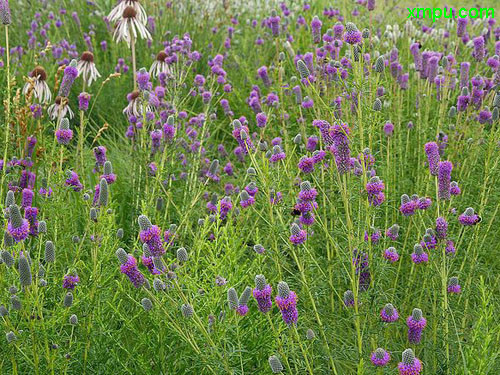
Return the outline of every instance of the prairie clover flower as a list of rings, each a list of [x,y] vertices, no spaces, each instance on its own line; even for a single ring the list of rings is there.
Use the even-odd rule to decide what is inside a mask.
[[[249,194],[246,190],[243,190],[240,194],[240,203],[241,207],[246,208],[255,204],[255,198]]]
[[[92,82],[97,80],[101,76],[96,67],[94,61],[94,57],[93,53],[89,51],[82,52],[82,54],[77,64],[78,76],[82,76],[82,78],[86,85],[91,86]]]
[[[144,215],[139,215],[138,221],[140,228],[140,238],[141,242],[146,244],[149,248],[150,252],[153,257],[161,257],[165,252],[161,239],[161,231],[159,227],[155,225],[152,225],[148,217]]]
[[[422,316],[422,312],[419,308],[414,308],[412,314],[407,318],[408,332],[408,339],[411,344],[416,344],[420,343],[421,339],[421,335],[423,330],[426,326],[427,322],[425,318]]]
[[[376,243],[378,242],[381,236],[381,233],[379,229],[372,227],[371,228],[371,233],[368,233],[366,230],[364,235],[364,239],[367,243],[369,241],[375,244]]]
[[[240,296],[238,300],[238,305],[236,309],[236,313],[241,316],[245,316],[248,313],[249,309],[247,305],[252,292],[252,290],[250,287],[246,287]]]
[[[377,348],[371,355],[370,359],[373,365],[377,367],[382,367],[386,365],[390,360],[391,358],[389,353],[385,350],[381,348]]]
[[[411,200],[409,196],[407,194],[403,194],[401,197],[401,204],[399,209],[401,213],[405,216],[409,216],[413,215],[418,207],[418,205],[416,201],[415,200]]]
[[[64,276],[63,281],[63,285],[62,283],[63,288],[70,290],[74,290],[78,282],[80,282],[80,280],[79,276],[75,273],[73,274],[68,274]]]
[[[412,260],[415,264],[426,263],[428,262],[428,254],[424,252],[423,247],[419,244],[415,244],[413,253],[411,255]]]
[[[99,171],[104,165],[107,159],[106,156],[106,148],[103,146],[98,146],[93,149],[94,156],[96,161],[95,164],[94,172]]]
[[[447,236],[448,224],[445,218],[443,217],[438,217],[436,220],[436,225],[435,229],[436,237],[439,239],[445,239]]]
[[[438,193],[439,199],[445,200],[449,200],[451,195],[450,190],[451,174],[453,167],[452,163],[448,161],[438,162]]]
[[[393,240],[397,240],[399,236],[399,230],[400,228],[398,224],[394,224],[386,230],[386,236],[391,239]]]
[[[29,233],[29,224],[28,220],[22,218],[19,208],[16,204],[9,205],[9,219],[7,228],[8,232],[13,239],[17,242],[22,241],[28,237]]]
[[[358,44],[362,42],[362,34],[358,29],[356,25],[350,22],[346,22],[346,31],[344,35],[344,39],[346,43],[353,45]]]
[[[399,255],[395,248],[394,247],[390,247],[385,250],[383,255],[385,259],[386,259],[391,263],[397,262],[399,259]]]
[[[359,289],[362,291],[366,291],[370,285],[371,279],[371,274],[369,269],[368,254],[364,252],[359,251],[358,249],[354,249],[353,254],[352,261],[355,266],[355,270],[357,275],[359,275]]]
[[[280,310],[282,315],[283,321],[288,325],[295,324],[298,319],[298,312],[296,307],[297,303],[297,296],[294,292],[290,290],[288,285],[285,281],[278,282],[278,294],[275,298],[276,304]]]
[[[79,94],[78,99],[79,106],[79,110],[83,111],[87,111],[89,107],[89,103],[91,96],[90,94],[86,92],[83,92]]]
[[[353,307],[355,302],[354,295],[352,291],[350,290],[348,290],[344,292],[343,302],[346,307]]]
[[[281,362],[277,356],[273,355],[269,357],[268,362],[270,366],[271,370],[273,374],[277,374],[282,373],[283,370],[283,366]],[[8,339],[9,342],[14,341]],[[15,340],[15,335],[14,338]]]
[[[114,16],[116,22],[116,26],[113,37],[116,42],[125,41],[130,48],[131,41],[137,39],[138,35],[142,39],[151,39],[151,35],[145,25],[146,21],[142,18],[145,14],[141,6],[137,7],[128,5],[122,9],[120,13],[118,10],[119,17]],[[135,5],[139,2],[131,0]],[[126,3],[130,1],[124,1],[121,3]]]
[[[69,127],[69,121],[67,118],[63,118],[60,122],[58,130],[56,130],[55,135],[56,135],[57,141],[59,144],[66,145],[70,142],[73,136],[73,132]]]
[[[458,220],[462,225],[467,226],[471,226],[475,225],[481,221],[481,217],[476,214],[475,213],[473,208],[469,207],[460,216],[459,214]]]
[[[461,293],[461,287],[459,283],[459,281],[457,277],[451,277],[449,280],[447,289],[448,293],[456,294]]]
[[[336,165],[339,173],[342,174],[346,173],[349,169],[351,160],[350,155],[349,141],[348,137],[350,133],[350,129],[348,125],[344,123],[337,123],[332,127],[330,128],[329,133],[333,144],[330,148],[335,158]]]
[[[420,197],[417,202],[417,208],[421,210],[425,210],[428,208],[432,205],[432,201],[430,198],[426,197]]]
[[[316,15],[311,22],[311,29],[313,37],[313,41],[315,44],[319,44],[321,41],[321,31],[322,23],[318,17]]]
[[[262,313],[266,313],[271,310],[272,306],[271,293],[272,295],[272,287],[268,284],[266,282],[264,275],[256,275],[255,279],[255,283],[256,287],[254,288],[252,293],[258,304],[258,308]]]
[[[77,192],[81,191],[83,188],[83,186],[80,181],[77,173],[73,171],[68,171],[67,174],[68,178],[64,181],[66,186],[71,186],[74,191]]]
[[[113,184],[116,180],[116,176],[113,172],[113,170],[112,163],[108,160],[104,162],[103,175],[100,176],[100,179],[105,179],[108,184]]]
[[[47,79],[47,74],[44,68],[40,66],[36,66],[29,74],[30,80],[24,86],[22,91],[24,95],[28,94],[33,86],[34,97],[39,100],[40,103],[47,103],[51,101],[52,95],[49,87],[46,81]],[[0,2],[4,2],[6,0],[1,0]]]
[[[429,167],[430,173],[435,176],[438,175],[438,165],[440,158],[439,152],[439,148],[436,142],[430,142],[425,144],[425,154],[426,152]]]
[[[38,208],[36,207],[26,207],[25,210],[25,219],[27,219],[29,223],[30,231],[29,229],[29,234],[32,236],[37,236],[38,234],[38,222],[37,218],[38,212]]]
[[[117,257],[121,263],[120,269],[122,273],[126,275],[135,287],[138,288],[145,284],[145,279],[142,273],[138,270],[137,265],[137,260],[131,255],[127,254],[124,250],[120,248],[116,252]]]
[[[11,14],[8,0],[0,0],[0,21],[1,21],[3,25],[7,25],[11,24]]]
[[[315,161],[313,157],[310,157],[304,156],[299,160],[298,167],[302,172],[306,174],[310,173],[314,171]]]
[[[389,323],[397,321],[399,317],[398,311],[396,309],[392,304],[389,303],[384,306],[385,307],[381,310],[380,315],[383,322]]]
[[[368,200],[371,205],[376,207],[382,204],[385,200],[385,195],[383,191],[385,187],[384,183],[380,179],[379,177],[375,176],[368,181],[366,185],[366,189],[368,196]]]
[[[419,375],[422,369],[422,364],[418,358],[416,358],[412,350],[413,349],[406,349],[402,354],[402,362],[399,363],[398,366],[399,375]]]
[[[422,241],[421,240],[420,244],[422,247],[427,249],[430,250],[435,248],[437,244],[437,240],[432,229],[427,229]]]
[[[59,90],[58,96],[66,98],[68,97],[72,86],[77,77],[79,73],[76,60],[72,60],[68,66],[64,70],[63,76]]]
[[[286,158],[286,154],[282,150],[280,145],[275,145],[273,148],[272,154],[269,160],[270,160],[271,163],[275,163],[279,161],[283,160]]]
[[[305,181],[300,184],[301,190],[298,195],[299,199],[306,202],[310,202],[314,201],[318,194],[316,190],[311,185],[309,181]]]
[[[456,181],[452,181],[450,185],[450,194],[456,196],[461,194],[461,190]]]
[[[305,242],[307,238],[307,234],[306,230],[301,229],[295,222],[291,226],[291,235],[289,238],[290,242],[294,245],[299,245]]]
[[[22,254],[21,254],[19,258],[19,262],[18,266],[19,270],[19,278],[20,284],[23,288],[24,287],[31,285],[32,281],[32,276],[31,272],[30,263],[28,259]]]

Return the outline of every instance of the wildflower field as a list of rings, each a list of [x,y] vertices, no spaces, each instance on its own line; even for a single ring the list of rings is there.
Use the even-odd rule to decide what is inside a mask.
[[[0,0],[0,193],[4,224],[0,261],[0,374],[252,374],[499,375],[500,365],[500,24],[493,18],[411,19],[405,6],[391,0],[324,1],[88,0]],[[457,16],[459,3],[452,8],[437,4]],[[481,7],[492,8],[497,2],[488,0]]]

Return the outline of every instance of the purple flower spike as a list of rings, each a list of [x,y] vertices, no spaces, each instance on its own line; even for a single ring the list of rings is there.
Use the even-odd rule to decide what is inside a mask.
[[[439,199],[445,200],[449,200],[451,195],[450,190],[451,174],[453,167],[452,163],[448,161],[438,162],[438,193]]]
[[[64,97],[68,97],[69,93],[74,82],[78,75],[77,63],[76,60],[72,60],[70,63],[64,70],[63,78],[59,89],[59,93],[58,96]]]
[[[436,226],[435,230],[437,238],[440,239],[445,239],[447,236],[448,224],[445,218],[443,217],[438,217],[436,220]]]
[[[399,315],[396,309],[391,303],[385,305],[383,309],[381,310],[380,315],[383,322],[389,323],[397,321],[399,319]]]
[[[298,312],[296,307],[297,303],[297,296],[294,292],[290,290],[288,284],[282,281],[278,285],[278,294],[275,298],[276,303],[281,312],[283,320],[287,325],[291,325],[296,323],[298,319]]]
[[[373,353],[372,352],[370,359],[373,365],[377,367],[381,367],[385,366],[389,362],[391,358],[389,353],[385,350],[381,348],[376,349]]]
[[[405,216],[409,216],[413,215],[418,207],[418,203],[414,200],[410,200],[410,198],[407,194],[403,194],[401,197],[401,205],[399,209],[401,213]]]
[[[117,250],[116,254],[121,263],[120,269],[121,273],[125,274],[136,288],[138,288],[143,285],[144,285],[145,281],[144,275],[138,270],[137,265],[137,260],[131,255],[128,254],[121,248]]]
[[[256,275],[255,280],[256,288],[253,289],[253,295],[257,302],[259,310],[263,313],[266,313],[270,311],[272,307],[272,299],[271,301],[272,287],[266,283],[266,278],[262,275]]]
[[[423,330],[426,326],[427,322],[425,318],[422,316],[422,312],[419,308],[415,308],[412,313],[407,319],[408,331],[408,339],[410,343],[415,344],[420,343],[421,339],[421,335]]]
[[[399,375],[419,375],[422,369],[422,365],[419,359],[415,357],[414,353],[413,353],[412,349],[406,349],[402,355],[402,362],[399,363],[398,366]]]
[[[458,219],[461,224],[465,226],[471,226],[475,225],[481,221],[481,218],[476,214],[475,213],[473,208],[469,207],[470,208],[467,208],[463,214],[459,215]]]
[[[461,287],[459,283],[459,281],[457,277],[451,277],[448,283],[447,291],[451,294],[456,294],[461,293]]]
[[[429,168],[431,175],[435,175],[434,176],[438,174],[438,163],[440,159],[439,152],[439,148],[436,142],[430,142],[425,144],[425,150],[427,157]]]
[[[416,244],[414,247],[414,251],[411,255],[412,260],[415,264],[426,263],[428,262],[428,254],[424,252],[423,248],[420,244]]]
[[[294,245],[299,245],[305,242],[307,238],[307,233],[306,231],[301,229],[296,223],[293,223],[291,227],[291,231],[290,242]]]
[[[388,247],[384,252],[384,258],[388,260],[390,263],[394,263],[398,261],[399,259],[399,255],[394,247]]]
[[[30,228],[28,220],[22,218],[19,208],[17,205],[14,204],[9,206],[9,220],[8,224],[7,229],[9,233],[16,242],[20,242],[27,238],[29,234],[29,230]]]
[[[154,257],[160,257],[166,252],[161,241],[161,231],[159,227],[155,225],[152,225],[148,218],[144,215],[139,215],[138,222],[141,230],[140,233],[140,241],[148,245],[151,255]]]

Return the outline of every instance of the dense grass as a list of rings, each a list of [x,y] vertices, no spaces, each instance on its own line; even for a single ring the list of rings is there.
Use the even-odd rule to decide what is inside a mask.
[[[403,350],[411,348],[423,364],[423,374],[496,374],[500,373],[499,285],[500,133],[498,117],[481,124],[476,118],[483,109],[493,112],[497,86],[486,87],[479,104],[449,117],[462,90],[444,88],[437,100],[435,83],[419,77],[409,45],[420,40],[422,49],[442,53],[440,76],[460,79],[460,62],[471,62],[469,80],[478,75],[493,81],[495,72],[487,65],[500,35],[486,20],[468,21],[467,30],[470,40],[487,32],[485,58],[477,62],[471,54],[474,48],[457,37],[457,23],[442,19],[433,24],[434,33],[422,26],[427,22],[406,23],[407,11],[396,3],[380,2],[370,13],[364,5],[343,2],[338,7],[345,20],[369,31],[358,56],[353,46],[344,42],[337,57],[347,72],[343,78],[329,79],[321,72],[335,58],[315,59],[324,43],[314,44],[310,24],[316,14],[322,21],[321,36],[339,20],[322,13],[327,1],[312,2],[309,11],[297,2],[287,3],[291,15],[285,17],[279,4],[228,4],[182,1],[167,7],[163,1],[147,0],[141,2],[155,24],[151,42],[137,40],[136,66],[149,68],[166,41],[187,33],[201,59],[192,62],[184,55],[172,66],[176,76],[165,85],[164,110],[173,116],[177,135],[152,154],[150,134],[162,109],[154,110],[154,120],[142,118],[144,129],[135,129],[135,139],[126,138],[128,119],[122,112],[134,87],[132,54],[126,43],[115,43],[103,19],[115,5],[112,1],[21,1],[11,4],[13,20],[8,27],[10,48],[21,45],[23,52],[10,51],[10,85],[5,52],[0,77],[2,88],[2,155],[26,161],[29,135],[37,136],[32,167],[5,166],[0,189],[2,205],[8,189],[14,190],[24,169],[36,173],[33,206],[38,208],[38,221],[46,221],[48,231],[3,248],[16,258],[12,268],[0,263],[0,301],[10,312],[0,319],[4,333],[14,332],[16,341],[0,340],[0,374],[84,374],[89,373],[150,374],[271,374],[268,357],[278,355],[286,374],[396,374]],[[46,111],[59,89],[65,64],[91,47],[101,77],[88,88],[77,77],[67,101],[76,115],[69,123],[74,135],[68,146],[57,143],[54,134],[62,119],[50,120]],[[332,150],[328,149],[314,120],[348,124],[350,156],[356,158],[368,147],[375,160],[373,167],[363,164],[360,172],[339,173]],[[138,216],[145,215],[165,232],[175,223],[175,241],[166,247],[163,263],[174,271],[153,275],[140,263],[143,252]],[[440,159],[453,162],[452,181],[457,181],[462,193],[448,200],[438,199],[438,177],[430,175],[424,144],[437,141],[441,132],[448,137]],[[242,317],[228,307],[227,290],[233,286],[240,295],[247,285],[253,288],[255,275],[262,273],[273,288],[273,309],[264,315],[251,296],[248,315]],[[291,224],[299,217],[292,211],[304,180],[318,190],[313,224],[304,243],[295,247],[289,240]],[[39,120],[32,117],[30,106],[38,101],[21,91],[35,65],[43,65],[53,97]],[[93,147],[105,146],[117,178],[110,186],[107,205],[93,205],[92,198],[102,172],[94,172]],[[444,217],[449,225],[447,239],[438,241],[426,264],[412,264],[411,254],[429,227],[435,229],[437,217]],[[298,324],[285,325],[274,299],[282,280],[298,295]],[[148,283],[136,289],[122,272],[115,252],[120,248],[135,256]],[[280,102],[276,107],[260,103],[269,120],[261,129],[247,100],[255,84],[264,98],[273,91]],[[239,159],[232,151],[239,145],[233,134],[233,121],[245,116],[255,149]],[[387,60],[396,48],[403,73],[409,73],[408,88],[404,90],[387,65],[382,72],[374,71],[378,55]],[[309,175],[297,168],[301,157],[313,155],[304,145],[312,135],[318,136],[318,148],[327,152]],[[420,344],[408,343],[406,319],[418,307],[427,321]],[[405,218],[400,211],[402,194],[431,198],[432,206]],[[385,200],[379,207],[370,204],[365,187],[375,173],[384,183]],[[286,159],[272,164],[258,142],[265,139],[271,151],[273,138],[280,137]],[[74,272],[80,277],[71,307],[64,306],[63,277]],[[218,211],[222,197],[230,195],[233,207],[224,221],[206,208],[215,192]],[[352,259],[355,249],[366,254],[370,277],[364,288]],[[226,93],[209,65],[217,54],[224,55],[222,67],[233,90]],[[276,38],[261,21],[270,16],[274,6],[286,27]],[[21,287],[19,263],[22,254],[30,253],[32,285]],[[254,206],[241,208],[239,192],[253,181],[258,188]],[[296,61],[307,53],[315,55],[310,78],[301,80]],[[385,368],[374,367],[369,356],[379,347],[386,349],[393,358]],[[475,226],[462,226],[457,219],[470,206],[483,219]],[[399,311],[399,321],[382,323],[379,312],[389,302]],[[68,170],[77,172],[84,187],[78,193],[65,184]],[[206,78],[204,86],[213,95],[206,104],[193,81],[198,73]],[[92,95],[88,112],[78,112],[78,96],[83,88]],[[299,104],[291,88],[297,85],[314,103],[312,108]],[[46,240],[55,243],[56,263],[45,262]],[[399,252],[399,261],[391,264],[382,255],[392,245]],[[458,276],[462,293],[447,293],[449,278]],[[267,88],[256,72],[262,65],[268,68],[271,85]],[[384,234],[396,222],[401,227],[396,241]],[[215,158],[220,164],[215,181],[206,176]],[[382,235],[378,242],[365,241],[365,234],[379,229]],[[39,194],[44,178],[53,192],[49,199]],[[175,256],[180,247],[187,249],[189,260],[179,263]],[[191,304],[195,314],[187,319],[181,312],[181,304]],[[343,293],[352,290],[355,305],[346,308]],[[379,87],[384,87],[380,110],[373,110]],[[27,32],[36,23],[36,42],[31,46]],[[450,70],[442,63],[450,52],[456,61]],[[114,74],[120,57],[130,70]],[[455,255],[446,254],[446,240],[454,241]],[[233,114],[226,114],[219,101],[228,99]],[[167,285],[163,292],[152,287],[156,278]],[[273,192],[282,192],[282,201],[272,205]],[[21,301],[21,309],[12,308],[12,293]],[[146,311],[140,303],[147,297],[154,308]],[[395,126],[391,135],[383,130],[387,121]],[[230,161],[235,173],[230,174],[221,170]],[[148,172],[151,161],[159,168],[153,176]],[[0,33],[2,47],[6,44],[6,26]],[[266,249],[262,255],[253,250],[257,243]],[[76,326],[68,322],[73,313],[79,318]],[[16,189],[15,200],[21,205],[21,189]],[[216,283],[218,275],[228,280],[224,286]],[[305,338],[308,328],[316,333],[313,339]],[[80,26],[71,18],[74,11],[79,15]],[[234,28],[228,47],[228,27]],[[39,32],[48,21],[46,36]],[[284,46],[289,34],[291,42],[291,49]],[[202,114],[205,121],[189,121]],[[62,46],[60,57],[51,51]],[[307,26],[296,24],[301,15]],[[153,88],[161,83],[152,77]],[[221,143],[228,154],[218,151]],[[82,133],[83,152],[78,145]],[[84,39],[91,30],[89,45]],[[10,218],[6,210],[5,229]]]

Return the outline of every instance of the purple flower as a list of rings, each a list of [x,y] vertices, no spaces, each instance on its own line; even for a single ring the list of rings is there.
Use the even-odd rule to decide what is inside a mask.
[[[266,283],[266,278],[262,275],[256,275],[255,280],[256,288],[253,289],[253,295],[256,300],[258,304],[258,307],[261,312],[266,313],[270,311],[272,307],[272,299],[271,301],[272,287]]]
[[[297,296],[294,292],[290,290],[286,282],[281,281],[278,285],[278,294],[275,298],[276,303],[281,312],[283,320],[287,325],[291,325],[296,323],[298,319],[298,312],[296,307],[297,303]]]
[[[246,190],[243,190],[240,194],[240,203],[241,207],[246,208],[255,204],[255,198],[249,194]]]
[[[315,161],[314,158],[304,156],[299,160],[298,167],[302,172],[307,174],[313,172],[314,170]]]
[[[152,225],[148,218],[144,215],[139,215],[138,221],[140,228],[140,239],[142,243],[147,244],[148,247],[152,256],[156,257],[160,257],[166,252],[161,241],[161,231],[159,227],[155,225]]]
[[[30,228],[28,220],[22,218],[18,205],[13,204],[9,206],[9,219],[7,229],[9,233],[16,242],[20,242],[27,238],[29,234],[29,230]]]
[[[455,195],[456,196],[461,194],[461,190],[456,181],[452,181],[450,185],[450,191],[451,195]]]
[[[72,275],[68,274],[70,275],[65,275],[63,279],[63,288],[71,290],[75,290],[74,289],[79,281],[80,283],[80,279],[78,275]]]
[[[120,271],[127,276],[134,286],[138,288],[145,283],[145,279],[143,274],[139,270],[137,266],[137,261],[132,255],[126,254],[122,248],[117,251],[117,255],[121,262]]]
[[[32,236],[36,237],[38,234],[38,222],[37,218],[38,212],[38,208],[36,207],[26,207],[25,210],[25,219],[27,219],[29,224],[29,234]]]
[[[399,236],[399,230],[400,228],[398,224],[393,224],[391,227],[386,230],[386,236],[393,240],[397,240],[397,239]]]
[[[358,30],[351,30],[353,31],[348,31],[344,34],[344,38],[345,42],[352,45],[359,44],[361,43],[362,39],[362,33]]]
[[[461,215],[460,214],[458,219],[461,224],[465,226],[471,226],[475,225],[481,221],[481,218],[476,214],[475,213],[473,208],[469,207]]]
[[[340,174],[346,173],[349,169],[350,165],[350,154],[349,141],[348,137],[350,133],[350,129],[346,123],[342,123],[340,124],[336,124],[330,128],[329,132],[329,136],[332,140],[332,144],[331,148],[330,148],[334,155],[337,168]]]
[[[298,197],[303,201],[309,202],[314,201],[318,193],[317,193],[316,189],[314,189],[308,181],[305,181],[301,183],[300,188],[301,186],[301,190],[299,193]]]
[[[384,183],[376,175],[370,179],[366,185],[366,189],[368,196],[368,200],[371,205],[376,207],[382,204],[385,200],[385,194],[382,192],[385,187]]]
[[[383,322],[389,323],[397,321],[399,317],[399,315],[396,309],[391,303],[385,305],[383,309],[381,310],[380,315]]]
[[[447,291],[451,294],[456,294],[461,293],[461,287],[459,283],[459,281],[457,277],[451,277],[448,283]]]
[[[407,194],[403,194],[401,197],[401,204],[399,209],[401,213],[405,216],[409,216],[413,215],[418,207],[418,203],[414,200],[410,200],[409,196]]]
[[[483,36],[479,36],[475,38],[474,37],[473,42],[474,50],[473,55],[476,61],[481,61],[484,59],[485,55],[485,41]]]
[[[82,92],[78,97],[79,106],[79,110],[83,111],[87,111],[89,107],[89,103],[91,96],[91,95],[85,92]]]
[[[450,199],[450,190],[451,174],[453,167],[452,163],[448,161],[438,162],[438,195],[440,199],[445,200]]]
[[[436,142],[430,142],[425,144],[425,151],[427,155],[428,162],[431,175],[435,175],[434,176],[438,174],[438,163],[440,159],[439,152],[439,148]]]
[[[425,318],[422,316],[422,312],[419,308],[415,308],[412,313],[407,319],[408,331],[408,339],[410,343],[415,344],[420,343],[421,339],[421,335],[423,330],[426,326],[427,322]]]
[[[384,258],[388,260],[391,263],[397,262],[399,259],[399,255],[394,247],[388,247],[384,252]]]
[[[448,224],[445,218],[443,217],[438,217],[436,220],[436,225],[435,229],[436,235],[438,239],[445,239],[447,236]]]
[[[74,82],[78,75],[78,70],[76,66],[77,64],[76,60],[72,60],[70,63],[64,70],[63,78],[59,90],[58,96],[64,97],[68,97],[71,88]]]
[[[420,244],[416,244],[414,247],[414,251],[411,255],[412,260],[415,264],[426,263],[428,262],[428,254],[424,252],[423,248]]]
[[[399,375],[419,375],[422,369],[422,365],[419,359],[415,357],[414,353],[413,353],[412,349],[406,349],[402,355],[402,362],[399,363],[398,366]]]
[[[307,232],[299,227],[296,223],[293,223],[291,227],[291,235],[289,239],[292,244],[295,245],[299,245],[305,242],[307,238]]]
[[[271,156],[269,160],[271,163],[275,163],[279,161],[283,160],[286,158],[286,154],[284,153],[279,145],[275,145],[273,148],[273,151]]]
[[[83,186],[80,181],[77,173],[73,171],[69,171],[68,173],[68,177],[65,181],[65,185],[67,186],[71,186],[75,192],[80,192],[83,188]]]
[[[382,367],[386,365],[390,360],[390,356],[388,352],[381,348],[377,348],[376,351],[372,353],[370,359],[373,365],[377,367]]]

